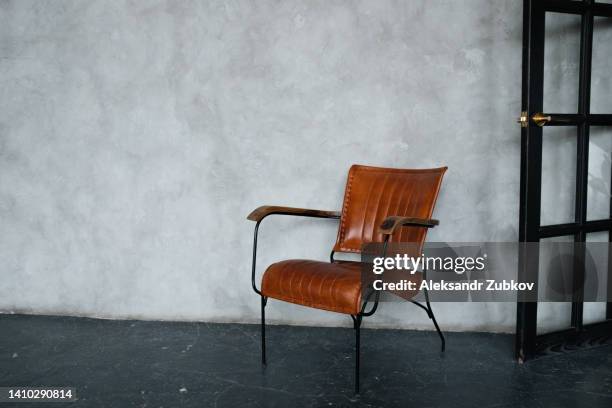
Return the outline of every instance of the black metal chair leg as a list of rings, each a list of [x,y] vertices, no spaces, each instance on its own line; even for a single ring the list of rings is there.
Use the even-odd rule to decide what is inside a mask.
[[[263,296],[261,296],[261,347],[262,359],[262,363],[265,367],[266,363],[266,354],[265,333],[265,307],[267,302],[267,298]]]
[[[362,315],[358,315],[353,318],[354,322],[355,336],[356,341],[355,358],[355,394],[359,394],[360,376],[360,327],[362,319]]]
[[[441,351],[444,352],[445,350],[445,339],[443,333],[442,333],[436,320],[430,303],[427,289],[424,289],[424,293],[427,306],[428,314],[430,318],[433,322],[439,336],[441,340]]]

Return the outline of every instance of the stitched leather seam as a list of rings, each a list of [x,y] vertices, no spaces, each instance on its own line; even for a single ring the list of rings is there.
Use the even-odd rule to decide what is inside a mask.
[[[427,173],[439,173],[443,168],[446,172],[447,167],[434,168],[422,169],[406,169],[386,168],[382,168],[372,167],[361,165],[354,165],[361,169],[365,169],[369,172],[376,172],[399,173],[422,173],[420,174]]]
[[[345,235],[345,227],[346,219],[348,216],[348,204],[350,200],[350,195],[354,176],[354,172],[351,172],[347,185],[347,188],[345,200],[343,207],[342,221],[341,223],[340,244],[341,248],[344,241]]]

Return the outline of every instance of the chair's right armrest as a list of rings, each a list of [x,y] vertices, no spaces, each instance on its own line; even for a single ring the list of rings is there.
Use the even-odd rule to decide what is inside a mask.
[[[421,227],[432,228],[439,225],[439,221],[434,219],[427,219],[411,217],[393,216],[388,216],[379,227],[379,232],[385,235],[391,235],[398,229],[404,226],[412,226]]]
[[[340,218],[340,212],[298,208],[293,207],[271,206],[266,205],[258,207],[247,216],[247,219],[253,221],[258,222],[269,215],[275,214],[299,216],[321,218],[331,218],[336,219]]]

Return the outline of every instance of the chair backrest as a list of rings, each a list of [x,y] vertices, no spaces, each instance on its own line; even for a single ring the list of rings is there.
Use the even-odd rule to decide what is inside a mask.
[[[360,253],[364,244],[383,241],[383,235],[378,232],[379,225],[389,216],[397,216],[431,218],[446,167],[427,169],[400,169],[353,165],[349,170],[337,239],[333,250],[339,252],[355,252]],[[426,239],[427,227],[403,227],[391,237],[390,242],[405,242],[416,243],[420,248]]]

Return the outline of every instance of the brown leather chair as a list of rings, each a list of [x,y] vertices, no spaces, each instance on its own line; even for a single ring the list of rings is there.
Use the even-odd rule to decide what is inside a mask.
[[[371,243],[382,243],[386,251],[388,242],[415,243],[420,249],[425,240],[428,229],[437,225],[438,221],[431,218],[446,167],[429,169],[398,169],[353,165],[349,172],[344,197],[342,212],[316,210],[275,206],[262,206],[253,211],[247,218],[256,222],[255,229],[252,268],[252,286],[255,292],[261,296],[261,339],[262,363],[266,365],[265,340],[265,309],[268,297],[296,304],[350,315],[353,319],[356,339],[355,392],[359,393],[359,360],[360,326],[363,317],[372,315],[378,306],[379,292],[377,292],[369,312],[365,310],[370,296],[363,300],[362,295],[361,263],[334,260],[334,252],[360,253],[364,245]],[[336,242],[331,253],[330,262],[307,260],[286,260],[270,265],[264,273],[260,290],[255,283],[256,257],[258,228],[263,219],[272,214],[341,219]],[[426,306],[410,300],[425,310],[434,323],[442,342],[442,352],[445,347],[445,341],[433,314],[427,293],[425,292]]]

